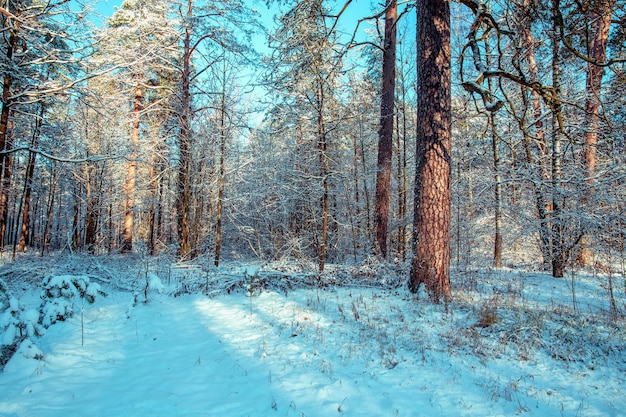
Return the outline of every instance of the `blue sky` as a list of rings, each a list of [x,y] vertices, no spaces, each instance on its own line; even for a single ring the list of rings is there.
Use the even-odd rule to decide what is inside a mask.
[[[359,19],[366,17],[371,16],[374,10],[379,8],[377,0],[353,0],[344,12],[337,27],[342,32],[352,33]],[[267,27],[271,27],[273,23],[273,15],[280,9],[274,6],[271,11],[265,6],[265,1],[257,0],[246,0],[251,6],[260,12],[262,21]],[[116,8],[122,4],[124,0],[99,0],[95,8],[96,13],[105,19],[113,14]],[[329,2],[338,12],[345,3],[344,0],[333,1]],[[361,29],[371,26],[366,23],[361,23]]]

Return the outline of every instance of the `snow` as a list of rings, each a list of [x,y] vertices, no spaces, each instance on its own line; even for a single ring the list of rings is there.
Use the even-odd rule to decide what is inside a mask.
[[[151,272],[148,276],[149,281],[148,283],[148,287],[150,290],[155,291],[160,294],[164,293],[166,289],[160,278],[156,274],[152,273]]]
[[[16,326],[12,323],[9,323],[6,327],[3,338],[2,343],[4,345],[10,345],[14,341],[17,330]]]
[[[200,293],[173,295],[155,273],[148,278],[152,292],[147,302],[133,303],[133,292],[113,285],[103,288],[110,295],[84,307],[84,318],[77,314],[51,326],[43,337],[25,339],[0,375],[0,416],[324,416],[554,416],[626,416],[626,342],[623,318],[609,318],[603,278],[578,275],[573,296],[572,281],[556,280],[540,274],[505,271],[474,274],[471,286],[458,276],[454,302],[445,307],[412,296],[406,289],[357,286],[298,287],[286,292],[271,288],[253,293],[246,291],[247,278],[243,276],[240,290],[209,297]],[[238,270],[255,275],[261,279],[263,268],[251,266]],[[625,294],[620,288],[617,301],[623,313]],[[37,300],[24,293],[24,300]]]

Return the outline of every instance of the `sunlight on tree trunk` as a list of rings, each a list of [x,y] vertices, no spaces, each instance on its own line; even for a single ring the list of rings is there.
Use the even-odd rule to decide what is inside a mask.
[[[380,124],[379,131],[377,172],[375,202],[375,230],[376,237],[374,247],[375,253],[383,258],[387,257],[387,234],[389,211],[391,180],[391,172],[393,145],[395,89],[396,41],[397,8],[396,0],[387,0],[385,15],[385,31],[383,49],[383,56]]]
[[[131,252],[133,247],[134,205],[135,207],[135,194],[137,171],[137,163],[139,140],[140,119],[142,108],[143,94],[141,86],[135,86],[134,91],[131,134],[130,137],[130,144],[131,150],[127,164],[125,192],[125,211],[122,236],[122,241],[121,252]]]
[[[594,64],[598,63],[603,64],[606,60],[606,53],[611,23],[614,0],[600,0],[592,1],[588,0],[586,5],[589,9],[589,16],[591,32],[588,49],[588,57],[594,62],[588,62],[587,67],[586,85],[587,95],[585,109],[585,144],[584,148],[585,176],[588,188],[585,198],[588,204],[594,207],[593,197],[594,179],[596,172],[596,160],[601,101],[602,80],[604,73],[604,67]],[[581,248],[578,254],[578,263],[588,266],[593,264],[594,253],[592,249],[593,241],[591,234],[587,231],[581,240]]]
[[[414,224],[413,228],[415,249],[410,275],[409,289],[416,293],[423,283],[431,299],[438,302],[451,296],[450,281],[450,245],[449,238],[451,199],[450,176],[451,160],[451,86],[450,5],[448,1],[418,1],[417,14],[417,69],[418,73],[417,90],[417,132]]]

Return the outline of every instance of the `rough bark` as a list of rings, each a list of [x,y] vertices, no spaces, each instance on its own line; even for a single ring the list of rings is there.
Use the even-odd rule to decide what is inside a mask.
[[[596,150],[597,146],[600,114],[602,80],[604,72],[604,67],[593,63],[604,63],[606,59],[606,52],[612,15],[613,0],[588,1],[591,38],[588,47],[588,56],[592,62],[589,62],[586,78],[586,85],[587,95],[585,107],[585,145],[584,162],[585,176],[588,187],[585,197],[588,203],[592,204],[594,177],[596,169]],[[583,265],[591,265],[593,261],[592,238],[590,234],[586,233],[582,242],[582,247],[578,257],[578,262]]]
[[[604,71],[604,67],[593,63],[604,63],[606,59],[606,52],[612,15],[612,8],[614,1],[598,0],[588,2],[590,17],[591,38],[588,47],[588,55],[591,61],[588,65],[586,80],[587,97],[586,102],[586,110],[585,159],[586,177],[590,185],[593,185],[593,177],[596,165],[596,148],[598,136],[601,87]]]
[[[431,299],[438,302],[451,296],[450,283],[450,248],[449,237],[451,202],[450,171],[451,167],[451,78],[450,66],[451,60],[450,33],[450,3],[444,0],[432,1],[417,1],[417,67],[418,71],[417,90],[417,128],[415,200],[413,235],[415,248],[410,276],[409,287],[412,292],[416,292],[423,283]]]
[[[383,53],[381,100],[381,112],[379,132],[376,188],[375,199],[375,253],[383,258],[387,257],[387,234],[390,198],[391,172],[393,145],[394,111],[395,92],[396,36],[397,9],[396,0],[387,0],[385,15],[385,29]]]

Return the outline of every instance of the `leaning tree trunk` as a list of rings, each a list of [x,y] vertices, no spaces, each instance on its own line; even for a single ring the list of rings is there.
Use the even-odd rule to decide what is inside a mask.
[[[393,145],[395,86],[396,36],[397,6],[395,0],[387,0],[385,15],[385,35],[383,49],[383,56],[381,102],[381,112],[379,132],[377,172],[375,202],[375,253],[383,258],[387,257],[387,234],[390,197],[391,172]]]
[[[417,88],[417,125],[416,174],[414,200],[414,224],[413,229],[415,250],[410,275],[409,287],[412,292],[416,292],[423,283],[431,299],[438,302],[451,296],[450,283],[450,251],[449,234],[451,210],[450,170],[451,166],[451,86],[450,3],[444,0],[423,0],[417,2],[417,69],[418,73]]]

